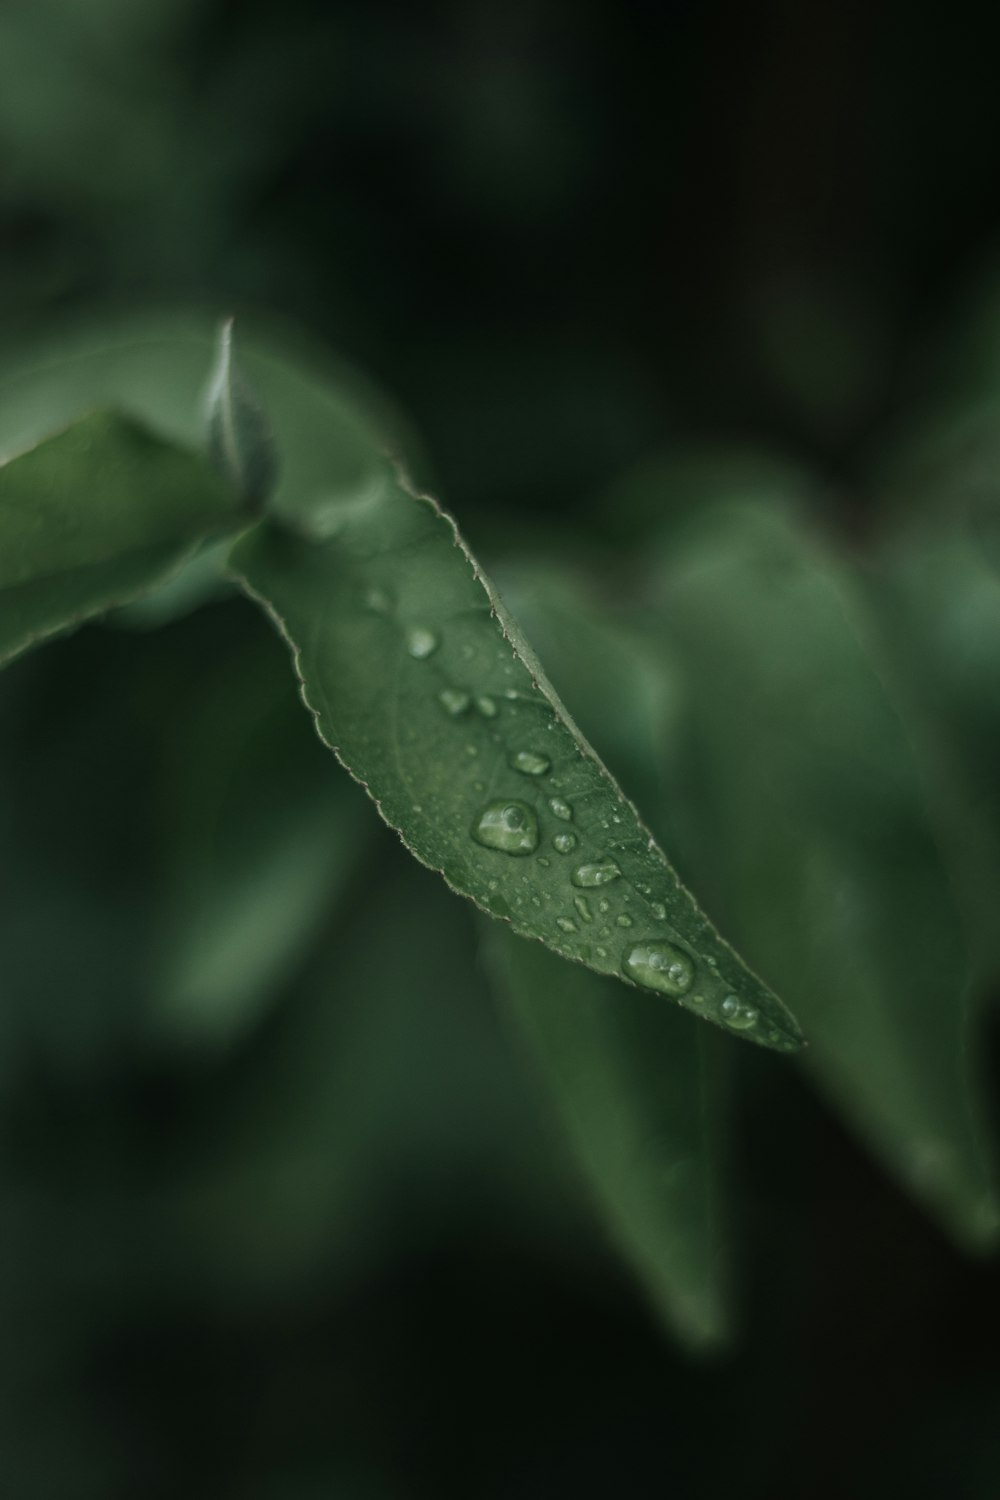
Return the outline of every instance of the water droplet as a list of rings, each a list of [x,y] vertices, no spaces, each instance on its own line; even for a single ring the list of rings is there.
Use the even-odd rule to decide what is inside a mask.
[[[470,757],[476,757],[479,753],[479,748],[472,742],[466,744],[465,749],[465,753]]]
[[[424,627],[414,626],[407,631],[406,638],[406,648],[411,657],[420,660],[428,659],[437,649],[440,643],[438,636],[432,631]]]
[[[674,996],[683,995],[689,988],[693,979],[694,965],[688,955],[672,945],[662,941],[653,940],[636,945],[629,950],[623,962],[624,972],[639,985]]]
[[[531,898],[532,905],[536,907],[540,907],[542,903],[541,898],[537,895],[533,895]]]
[[[704,996],[700,994],[694,994],[691,998],[692,1003],[698,1005],[704,1004]]]
[[[549,806],[552,812],[557,818],[566,821],[570,820],[573,816],[572,809],[568,803],[561,798],[557,797],[550,798]]]
[[[570,919],[559,916],[556,920],[556,924],[564,933],[574,933],[578,931],[576,924]]]
[[[596,954],[602,960],[607,958],[607,950],[601,946],[596,947]]]
[[[654,917],[658,920],[665,920],[667,914],[666,909],[661,903],[654,903],[650,906]]]
[[[464,691],[452,688],[447,688],[438,693],[439,701],[447,712],[453,716],[458,716],[467,710],[471,701],[470,695]]]
[[[546,869],[550,867],[551,861],[545,856],[539,856],[538,861],[539,866]]]
[[[495,700],[487,695],[477,696],[475,700],[476,707],[480,714],[488,718],[492,718],[496,717],[498,710]]]
[[[472,831],[476,840],[486,847],[514,855],[526,855],[535,851],[538,841],[538,828],[536,815],[532,808],[518,801],[497,800],[488,804],[481,812]]]
[[[586,922],[593,922],[593,916],[586,898],[580,896],[574,897],[574,905],[581,918]]]
[[[377,587],[372,587],[365,595],[364,601],[367,608],[373,612],[383,614],[390,610],[391,602],[385,591]]]
[[[732,1028],[740,1030],[747,1029],[755,1025],[758,1018],[758,1014],[755,1008],[743,1002],[735,995],[730,994],[726,996],[722,1003],[721,1010],[722,1017],[726,1024]]]
[[[619,878],[621,873],[617,865],[612,860],[603,862],[582,864],[573,871],[571,878],[573,885],[584,888],[593,888],[603,886]]]
[[[543,775],[550,770],[551,762],[547,757],[528,750],[520,750],[512,755],[509,762],[512,768],[526,775],[535,776]]]
[[[552,842],[554,848],[561,854],[568,854],[576,845],[576,838],[574,834],[565,831],[554,836]]]
[[[607,899],[603,898],[599,901],[598,910],[602,915],[607,913],[610,909],[610,904]]]
[[[626,914],[622,913],[616,917],[616,923],[619,927],[628,928],[633,925],[633,919]]]
[[[475,653],[474,647],[469,643],[467,642],[462,644],[460,649],[462,658],[466,660],[471,660]]]

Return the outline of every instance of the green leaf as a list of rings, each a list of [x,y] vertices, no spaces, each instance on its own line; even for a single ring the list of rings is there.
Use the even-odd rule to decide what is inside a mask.
[[[0,466],[0,663],[47,637],[129,600],[158,583],[191,556],[204,537],[239,523],[238,502],[203,460],[160,439],[127,418],[99,412]]]
[[[270,496],[274,486],[277,466],[272,428],[262,406],[234,354],[233,319],[223,323],[219,338],[217,364],[210,383],[207,399],[209,450],[221,474],[249,504],[258,507]]]
[[[722,1067],[715,1036],[650,996],[624,994],[608,979],[564,963],[538,944],[526,943],[508,931],[494,927],[487,947],[492,969],[543,1074],[574,1153],[617,1242],[642,1279],[660,1316],[687,1343],[699,1349],[725,1341],[729,1320],[721,1148],[724,1124]]]
[[[692,526],[671,532],[661,567],[660,627],[686,671],[692,733],[686,766],[675,774],[674,799],[685,798],[697,822],[689,856],[714,907],[764,974],[792,1000],[810,1036],[805,1064],[890,1169],[961,1241],[974,1246],[991,1241],[999,1223],[992,1171],[981,1141],[982,1102],[968,1031],[969,952],[908,736],[859,635],[860,593],[792,513],[778,503],[715,508]]]
[[[265,604],[293,649],[304,697],[322,737],[375,800],[380,812],[416,856],[486,911],[578,963],[656,991],[766,1046],[793,1051],[801,1040],[793,1018],[714,930],[676,876],[639,817],[566,713],[451,522],[430,499],[412,494],[376,452],[355,492],[286,511],[286,528],[265,521],[233,551],[233,570],[251,594]]]
[[[255,1023],[330,923],[370,843],[373,829],[363,795],[346,777],[331,773],[329,759],[302,715],[279,643],[260,621],[261,637],[254,633],[235,655],[231,650],[198,682],[197,693],[184,702],[170,747],[171,776],[157,792],[163,815],[168,870],[160,953],[153,963],[155,1016],[160,1029],[173,1037],[223,1045]]]
[[[892,535],[880,551],[868,590],[906,706],[914,744],[933,789],[948,858],[975,941],[983,978],[995,977],[1000,967],[1000,936],[996,916],[1000,900],[1000,785],[996,773],[1000,754],[1000,576],[977,539],[959,517],[924,515]]]

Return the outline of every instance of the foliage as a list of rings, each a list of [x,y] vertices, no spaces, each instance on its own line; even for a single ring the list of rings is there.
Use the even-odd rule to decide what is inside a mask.
[[[428,10],[369,0],[12,0],[0,8],[0,975],[0,1491],[13,1497],[328,1496],[691,1495],[994,1498],[1000,1474],[996,1142],[1000,861],[997,456],[998,370],[996,13],[970,0],[933,19],[895,0],[873,12],[709,3],[699,7],[448,0]]]
[[[713,1343],[725,1334],[723,1110],[714,1063],[688,1022],[661,1015],[672,1000],[739,1037],[793,1051],[800,1037],[788,1012],[712,929],[549,684],[536,657],[450,523],[390,462],[377,411],[299,365],[261,351],[243,375],[227,324],[205,414],[192,375],[207,354],[206,339],[174,330],[68,349],[9,381],[8,440],[36,436],[39,411],[66,413],[84,388],[134,414],[85,417],[0,468],[0,533],[9,568],[3,598],[7,656],[126,603],[147,629],[191,610],[220,587],[219,568],[264,605],[288,644],[317,730],[418,858],[520,936],[657,998],[636,1002],[511,940],[496,944],[493,968],[553,1087],[579,1157],[626,1251],[650,1280],[655,1299],[687,1340]],[[687,470],[702,499],[647,533],[618,605],[598,604],[578,577],[549,563],[504,568],[580,718],[650,798],[650,818],[675,838],[694,887],[806,1022],[806,1067],[900,1180],[965,1244],[991,1247],[1000,1225],[983,1131],[971,1022],[988,966],[974,961],[947,869],[955,844],[938,837],[933,799],[881,660],[871,582],[825,544],[800,495],[788,501],[776,474]],[[332,768],[305,781],[276,747],[250,781],[225,751],[174,864],[192,890],[179,896],[157,1008],[183,1034],[212,1036],[248,1026],[283,972],[313,946],[318,918],[343,891],[361,825]],[[253,726],[274,709],[251,663],[223,690],[226,716]],[[633,504],[678,492],[669,469],[633,480]],[[228,490],[198,453],[167,438],[197,436],[199,420]],[[137,601],[188,558],[192,582],[160,584],[166,607]],[[228,553],[208,544],[222,527],[237,536]],[[206,874],[197,872],[207,819]],[[189,554],[203,543],[211,570]]]

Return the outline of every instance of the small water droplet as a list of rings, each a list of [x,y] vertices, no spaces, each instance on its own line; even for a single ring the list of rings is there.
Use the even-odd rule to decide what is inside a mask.
[[[547,856],[539,856],[538,861],[539,866],[546,869],[550,867],[551,862]]]
[[[554,836],[552,840],[553,847],[561,854],[568,854],[576,845],[576,836],[568,831]]]
[[[564,933],[574,933],[578,931],[576,924],[570,919],[559,916],[556,920],[556,924]]]
[[[622,928],[630,928],[633,924],[633,920],[629,915],[622,913],[616,917],[616,924]]]
[[[581,918],[586,922],[593,922],[593,916],[586,898],[580,896],[574,897],[574,905]]]
[[[640,986],[679,997],[689,989],[694,975],[694,965],[688,955],[672,945],[663,941],[653,940],[632,946],[623,962],[624,972]]]
[[[470,643],[466,642],[461,645],[460,651],[461,655],[464,660],[471,660],[475,653],[474,647]]]
[[[603,886],[619,878],[621,873],[617,865],[612,861],[599,862],[582,864],[573,871],[571,878],[573,885],[584,888],[593,888]]]
[[[381,614],[387,613],[391,607],[391,601],[385,591],[377,587],[372,587],[365,594],[364,601],[367,608],[373,612]]]
[[[465,712],[470,705],[471,699],[468,693],[459,689],[447,688],[439,693],[438,698],[443,707],[452,716],[457,716]]]
[[[601,914],[607,914],[610,909],[610,904],[606,898],[602,898],[599,902],[598,909]]]
[[[558,797],[554,797],[549,800],[549,805],[552,812],[556,817],[564,821],[571,820],[573,815],[571,806],[563,799]]]
[[[480,695],[475,700],[475,705],[480,714],[488,718],[492,718],[496,717],[498,710],[495,700],[487,695]]]
[[[698,1005],[704,1004],[704,996],[700,994],[694,994],[691,998],[692,1003]]]
[[[658,920],[665,920],[667,914],[666,909],[661,903],[652,903],[651,908],[654,917]]]
[[[537,895],[533,895],[531,898],[532,905],[536,907],[540,907],[542,903],[541,898]]]
[[[470,757],[476,757],[479,753],[479,748],[472,742],[466,744],[465,749],[465,753]]]
[[[518,693],[516,689],[512,688],[507,688],[504,695],[508,700],[513,701],[517,699]],[[504,671],[510,672],[511,668],[507,667]]]
[[[607,958],[607,950],[601,946],[596,947],[596,955],[603,960]]]
[[[406,648],[411,657],[420,660],[425,660],[437,650],[440,643],[438,636],[432,631],[424,627],[414,626],[407,631],[406,638]]]
[[[723,1018],[727,1025],[734,1029],[742,1030],[747,1029],[755,1025],[759,1016],[756,1009],[742,1001],[735,995],[730,994],[726,996],[722,1003],[721,1012]]]
[[[547,757],[528,750],[519,750],[512,755],[509,762],[512,768],[526,775],[535,776],[543,775],[550,770],[551,762]]]
[[[526,855],[535,851],[538,841],[538,828],[536,815],[532,808],[518,801],[497,800],[488,804],[481,812],[472,830],[474,838],[483,846],[513,855]]]

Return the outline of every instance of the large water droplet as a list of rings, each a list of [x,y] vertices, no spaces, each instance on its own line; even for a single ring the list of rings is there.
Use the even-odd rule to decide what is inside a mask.
[[[726,1024],[732,1028],[739,1030],[748,1029],[756,1024],[759,1015],[755,1008],[741,1001],[737,996],[731,994],[726,996],[722,1003],[721,1014]]]
[[[542,775],[549,771],[551,763],[547,757],[528,750],[519,750],[510,757],[510,764],[512,768],[526,775],[535,776]]]
[[[461,689],[447,688],[438,693],[439,701],[447,712],[453,716],[458,716],[467,710],[471,701],[470,695]]]
[[[680,996],[689,989],[694,975],[694,964],[687,954],[667,942],[653,940],[632,946],[623,962],[624,972],[639,985],[674,996]]]
[[[554,836],[552,840],[553,847],[561,854],[568,854],[576,845],[577,840],[574,834],[569,832],[563,832]]]
[[[440,643],[437,635],[429,629],[423,627],[413,626],[406,633],[406,648],[411,657],[420,660],[428,659],[437,649]]]
[[[571,806],[564,800],[558,797],[554,797],[550,799],[549,805],[552,812],[559,819],[566,821],[571,820],[573,815]]]
[[[526,855],[534,852],[538,842],[538,828],[536,815],[532,808],[521,802],[512,800],[497,800],[490,803],[482,810],[472,831],[476,840],[486,847],[514,855]]]
[[[582,864],[573,871],[571,878],[573,885],[584,888],[593,888],[606,885],[620,877],[621,871],[613,861],[608,861]]]

